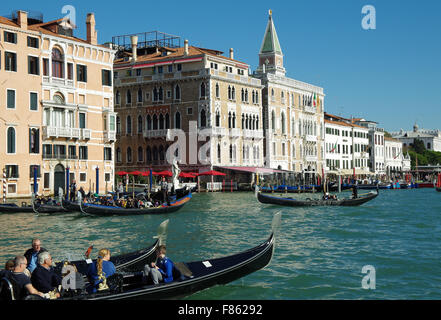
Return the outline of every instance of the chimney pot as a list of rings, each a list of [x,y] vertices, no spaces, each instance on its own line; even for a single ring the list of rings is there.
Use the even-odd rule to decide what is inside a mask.
[[[185,40],[184,43],[184,55],[188,55],[189,53],[189,49],[188,40]]]
[[[28,13],[24,11],[19,10],[17,13],[17,23],[20,27],[21,29],[25,29],[26,31],[28,24]]]
[[[234,52],[233,48],[230,48],[229,52],[231,53],[229,55],[230,59],[234,59]]]
[[[94,13],[89,13],[88,12],[86,21],[87,31],[87,42],[91,44],[96,45],[97,43],[97,32],[95,29],[96,24],[95,19]]]
[[[132,58],[135,63],[137,60],[137,50],[138,36],[133,36],[131,37],[132,51]]]

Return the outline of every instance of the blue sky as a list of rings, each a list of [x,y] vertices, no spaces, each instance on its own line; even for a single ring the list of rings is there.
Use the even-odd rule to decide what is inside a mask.
[[[255,1],[249,0],[197,1],[107,1],[97,0],[87,3],[83,1],[40,1],[16,0],[13,5],[3,4],[0,13],[5,16],[15,9],[42,11],[45,21],[62,17],[61,9],[65,5],[72,5],[76,8],[77,29],[74,35],[85,38],[85,20],[88,12],[95,12],[99,41],[103,43],[111,40],[112,36],[156,30],[180,36],[192,45],[221,50],[227,54],[230,47],[235,49],[235,58],[249,64],[254,71],[257,67],[259,51],[268,18],[268,10],[272,8],[275,24],[284,55],[287,75],[295,79],[323,87],[326,95],[325,106],[327,112],[349,117],[364,117],[378,122],[387,130],[411,129],[416,120],[423,129],[441,128],[441,0],[406,1],[394,0],[290,0]],[[376,29],[367,31],[361,27],[362,9],[366,5],[373,5],[376,10]]]

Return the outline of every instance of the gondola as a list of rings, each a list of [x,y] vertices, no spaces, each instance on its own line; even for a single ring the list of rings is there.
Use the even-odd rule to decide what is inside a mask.
[[[2,203],[4,204],[0,204],[0,213],[23,213],[34,212],[33,207],[31,206],[26,205],[18,206],[17,204],[9,203]]]
[[[159,214],[172,213],[177,211],[181,209],[184,205],[190,201],[192,197],[191,192],[184,197],[171,202],[169,206],[164,204],[158,207],[148,208],[137,208],[129,209],[120,207],[112,206],[107,206],[95,204],[84,203],[80,202],[80,208],[81,212],[85,214],[105,216],[120,215],[136,215],[155,214]]]
[[[150,284],[145,281],[139,273],[121,275],[120,281],[117,286],[109,286],[111,289],[87,295],[80,295],[60,298],[63,300],[144,300],[175,299],[184,297],[216,285],[223,285],[236,280],[266,267],[271,261],[275,248],[275,228],[273,228],[273,231],[268,239],[260,245],[237,254],[225,257],[215,259],[199,260],[201,261],[175,263],[174,281],[170,283],[161,283],[157,285]],[[273,222],[273,227],[276,227],[280,224],[280,213],[275,215]],[[278,223],[274,223],[277,219]]]
[[[55,204],[38,204],[33,201],[33,211],[37,214],[48,214],[65,213],[74,212],[65,208],[61,205]]]
[[[359,206],[363,204],[376,198],[379,193],[378,188],[376,193],[371,192],[364,196],[350,199],[339,199],[335,200],[333,199],[327,200],[319,199],[315,199],[297,200],[289,197],[282,197],[266,195],[258,191],[256,192],[258,201],[265,204],[272,204],[276,205],[296,207],[315,206]]]

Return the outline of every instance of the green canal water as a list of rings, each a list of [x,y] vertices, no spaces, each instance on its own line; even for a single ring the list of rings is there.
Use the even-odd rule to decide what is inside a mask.
[[[191,261],[214,258],[236,253],[259,244],[270,235],[273,215],[280,211],[282,215],[275,253],[270,265],[262,270],[224,286],[217,286],[192,295],[186,299],[230,300],[243,299],[287,300],[292,299],[441,299],[441,194],[432,189],[411,190],[384,190],[378,198],[360,207],[348,208],[319,207],[315,208],[286,208],[258,203],[253,193],[219,193],[195,194],[190,203],[177,213],[153,216],[101,217],[86,217],[79,214],[50,215],[18,214],[0,214],[0,262],[3,266],[6,260],[20,254],[30,247],[31,239],[37,237],[42,240],[42,246],[51,252],[55,260],[80,257],[92,243],[95,248],[91,255],[96,255],[99,248],[108,247],[113,255],[139,249],[151,244],[157,228],[162,221],[170,219],[167,238],[168,256],[175,261]],[[368,265],[375,268],[375,289],[363,289],[362,280],[367,274],[362,273],[363,267]],[[300,198],[312,197],[309,195],[291,195]]]

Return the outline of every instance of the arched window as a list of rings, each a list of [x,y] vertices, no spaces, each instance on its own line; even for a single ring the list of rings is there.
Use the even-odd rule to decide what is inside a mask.
[[[153,161],[158,161],[158,150],[156,146],[154,146],[153,149]]]
[[[152,152],[150,147],[149,145],[146,149],[146,155],[147,163],[150,164],[152,160]]]
[[[138,116],[138,120],[137,127],[138,133],[142,133],[143,131],[143,120],[141,115]]]
[[[206,127],[206,114],[205,109],[202,109],[200,113],[200,126],[202,127]]]
[[[56,104],[65,105],[65,99],[63,95],[59,92],[58,92],[54,94],[53,99],[53,100]]]
[[[153,116],[153,130],[158,130],[158,118],[156,114],[154,115]]]
[[[256,116],[256,126],[255,124],[256,128],[255,126],[256,130],[259,130],[259,116]]]
[[[52,76],[55,77],[60,78],[64,78],[64,57],[61,51],[57,48],[53,48],[52,51]]]
[[[235,94],[235,87],[233,86],[231,90],[232,101],[233,100],[235,100],[236,99]]]
[[[121,120],[119,116],[117,116],[116,121],[116,128],[117,134],[120,134],[121,132]]]
[[[231,112],[229,112],[228,117],[228,128],[232,128],[232,119]]]
[[[216,127],[220,127],[220,112],[218,109],[216,112]]]
[[[132,132],[132,123],[131,116],[127,116],[126,121],[126,132],[127,134],[131,134]]]
[[[127,150],[126,159],[128,163],[131,163],[132,161],[132,151],[130,147],[128,147]]]
[[[273,110],[271,114],[271,129],[274,130],[275,130],[275,119],[276,121],[275,116],[275,111]]]
[[[165,126],[164,117],[162,114],[160,114],[159,119],[159,129],[163,130]]]
[[[118,147],[116,150],[116,161],[119,163],[123,162],[122,161],[121,149]]]
[[[153,102],[159,101],[158,100],[158,89],[155,87],[153,90]]]
[[[233,147],[230,143],[229,151],[230,157],[230,163],[234,162],[233,161]]]
[[[143,162],[143,149],[140,145],[140,147],[138,147],[138,162]]]
[[[259,96],[258,91],[256,91],[255,96],[255,103],[258,104],[259,102]]]
[[[118,105],[120,104],[121,100],[121,95],[119,91],[117,89],[115,96],[115,104]]]
[[[241,90],[241,101],[244,102],[245,100],[245,93],[243,87]]]
[[[236,128],[236,116],[235,112],[233,112],[232,117],[232,128]]]
[[[7,153],[12,154],[14,154],[16,151],[16,135],[15,128],[11,127],[10,126],[7,130]]]
[[[219,143],[218,142],[217,149],[217,155],[218,161],[220,164],[221,160],[221,147]]]
[[[249,93],[248,95],[248,89],[246,89],[245,92],[245,102],[248,102],[249,100],[249,96],[248,98]]]
[[[146,120],[147,124],[146,122],[147,130],[152,130],[152,120],[150,115],[147,115]]]
[[[179,85],[176,85],[175,90],[175,100],[180,100],[181,98],[181,91]]]
[[[158,95],[159,101],[163,101],[164,100],[163,89],[161,86],[159,89]]]
[[[285,134],[286,129],[285,126],[285,114],[286,113],[282,112],[281,117],[281,124],[282,134]]]
[[[228,86],[228,99],[231,100],[232,100],[232,91],[231,86]]]
[[[165,115],[165,129],[170,129],[170,117],[168,113]]]
[[[126,93],[126,104],[131,104],[132,102],[131,92],[129,89]]]
[[[165,156],[164,147],[161,145],[159,148],[159,159],[160,161],[164,161],[165,160]]]
[[[137,97],[137,101],[138,103],[142,103],[143,101],[143,95],[142,90],[140,87],[138,90]]]
[[[215,91],[217,99],[218,98],[220,97],[220,92],[219,85],[220,84],[216,83]]]
[[[181,129],[181,117],[179,112],[176,112],[175,117],[175,128],[177,129]]]
[[[200,97],[202,98],[206,97],[206,86],[204,82],[202,82],[200,88]]]

